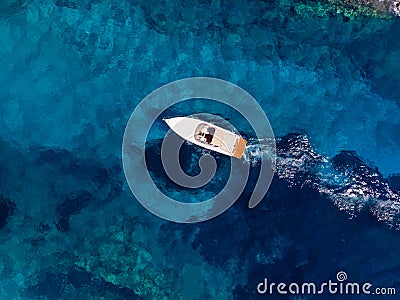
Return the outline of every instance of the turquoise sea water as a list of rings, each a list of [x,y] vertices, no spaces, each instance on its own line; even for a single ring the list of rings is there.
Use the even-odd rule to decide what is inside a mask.
[[[378,286],[397,286],[400,293],[398,252],[400,247],[399,221],[400,165],[400,18],[382,19],[362,16],[351,19],[340,14],[318,14],[298,8],[308,1],[109,1],[36,0],[30,1],[5,1],[0,4],[0,241],[0,299],[258,299],[255,286],[267,276],[277,281],[323,281],[334,277],[342,269],[354,280],[369,281]],[[194,76],[209,76],[223,79],[239,85],[250,93],[264,109],[278,139],[278,171],[269,193],[260,206],[252,210],[247,209],[248,189],[230,210],[215,219],[201,224],[179,225],[158,219],[138,204],[128,188],[122,171],[121,144],[126,123],[135,106],[150,92],[168,82]],[[159,123],[149,141],[148,155],[157,157],[161,139],[168,128]],[[159,164],[154,162],[152,173],[162,188],[164,180]],[[217,192],[223,181],[216,178],[213,190],[197,192],[202,196]],[[231,118],[236,116],[215,107],[207,107]],[[360,190],[368,196],[360,200],[351,192]],[[178,190],[170,189],[166,193],[176,194]]]

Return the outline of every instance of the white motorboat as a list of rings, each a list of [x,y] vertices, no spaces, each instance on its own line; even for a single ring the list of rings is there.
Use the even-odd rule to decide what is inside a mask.
[[[241,158],[244,153],[247,141],[240,136],[232,132],[205,121],[189,117],[172,117],[164,120],[172,130],[184,139],[196,145],[219,153],[237,158]]]

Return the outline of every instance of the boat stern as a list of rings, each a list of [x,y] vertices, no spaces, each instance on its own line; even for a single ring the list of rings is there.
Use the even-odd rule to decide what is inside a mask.
[[[238,140],[237,140],[233,150],[233,155],[234,157],[239,159],[242,158],[243,155],[245,150],[246,144],[247,143],[246,140],[241,137],[238,137]]]

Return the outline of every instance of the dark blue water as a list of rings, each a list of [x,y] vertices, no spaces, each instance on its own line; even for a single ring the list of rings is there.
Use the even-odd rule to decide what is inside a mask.
[[[395,287],[400,293],[400,217],[400,71],[400,22],[398,18],[352,17],[326,10],[329,5],[313,11],[320,4],[304,1],[93,1],[51,0],[26,2],[9,0],[0,4],[0,252],[0,299],[259,299],[257,284],[265,278],[277,282],[325,282],[345,270],[349,281],[370,282],[376,287]],[[258,175],[259,157],[254,152],[249,182],[244,192],[234,206],[216,218],[200,224],[177,224],[161,220],[147,211],[135,200],[126,183],[121,164],[121,144],[126,123],[136,104],[150,92],[168,82],[192,76],[212,76],[238,84],[254,96],[267,114],[277,138],[277,171],[268,194],[258,207],[249,210],[247,203]],[[218,155],[219,173],[203,190],[189,191],[171,185],[158,159],[162,138],[168,128],[159,121],[153,128],[147,144],[146,157],[151,163],[149,169],[157,185],[167,194],[191,202],[214,195],[224,186],[229,160]],[[229,109],[207,104],[178,106],[165,113],[218,113],[233,123],[250,140],[254,151],[262,146],[242,118]],[[192,145],[184,145],[181,155],[182,166],[189,174],[198,172],[197,160],[202,153]],[[330,299],[328,294],[317,296],[304,295],[302,299]],[[275,295],[271,299],[299,299],[292,295]],[[337,299],[363,299],[367,297],[335,295]],[[381,297],[387,299],[398,299],[398,295]]]

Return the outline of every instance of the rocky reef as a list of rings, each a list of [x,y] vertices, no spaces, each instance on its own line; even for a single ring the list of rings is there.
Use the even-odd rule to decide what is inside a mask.
[[[1,195],[0,196],[0,229],[1,229],[6,225],[8,220],[12,214],[15,208],[15,204],[9,199],[5,198]]]
[[[400,2],[391,0],[339,0],[341,1],[333,0],[325,0],[321,1],[301,1],[293,4],[296,12],[303,15],[312,14],[320,16],[331,15],[337,14],[341,15],[346,19],[350,19],[352,20],[358,17],[390,18],[397,15],[400,15]]]

